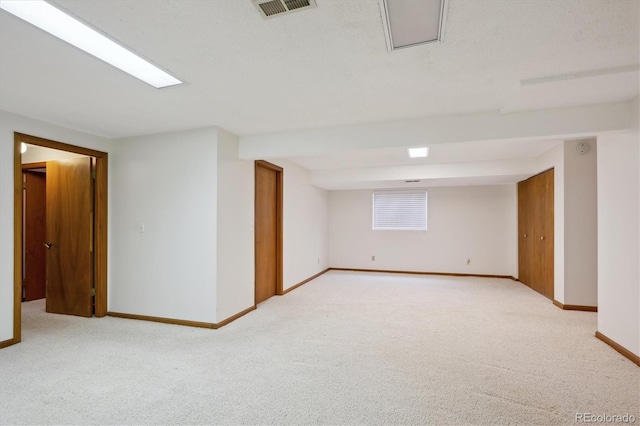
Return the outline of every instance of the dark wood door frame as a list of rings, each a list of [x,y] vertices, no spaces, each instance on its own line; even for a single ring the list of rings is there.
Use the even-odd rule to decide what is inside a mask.
[[[254,180],[258,178],[256,171],[259,166],[276,172],[276,261],[276,295],[283,295],[283,204],[283,168],[275,165],[263,160],[256,160],[254,170]],[[255,231],[254,232],[254,277],[257,277],[257,241]],[[257,205],[257,190],[254,196],[254,230],[255,228]],[[254,284],[254,305],[256,301],[255,290],[256,292],[257,280]],[[254,189],[258,186],[254,183]]]
[[[15,132],[14,137],[14,302],[13,339],[7,344],[13,344],[21,342],[21,320],[22,272],[22,205],[23,201],[22,184],[22,170],[20,144],[25,143],[78,154],[90,156],[95,158],[95,230],[94,271],[95,293],[95,317],[104,317],[107,313],[107,263],[108,187],[108,154],[103,152]]]

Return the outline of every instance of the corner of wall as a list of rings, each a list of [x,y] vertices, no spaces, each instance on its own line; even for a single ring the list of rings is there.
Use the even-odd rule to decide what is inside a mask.
[[[309,170],[285,160],[269,160],[273,163],[283,168],[284,181],[283,232],[284,257],[283,286],[284,291],[290,288],[327,268],[329,251],[328,196],[327,191],[311,184]]]
[[[564,304],[586,306],[597,306],[597,201],[597,142],[595,138],[568,140],[564,142],[564,287]]]
[[[109,245],[111,259],[109,309],[114,312],[210,323],[215,322],[216,296],[215,287],[216,267],[216,245],[211,242],[216,240],[217,137],[215,128],[198,129],[122,139],[116,143],[111,180],[113,189],[110,193],[112,216],[110,228],[113,237]],[[145,233],[138,233],[136,223],[145,223]]]
[[[598,136],[598,157],[597,161],[598,185],[598,332],[636,355],[640,356],[640,150],[640,139],[637,97],[629,106],[633,115],[630,130],[625,132],[603,134]]]
[[[239,137],[221,128],[217,128],[217,223],[217,244],[216,307],[216,322],[219,323],[253,306],[254,302],[254,179],[254,161],[239,159]]]

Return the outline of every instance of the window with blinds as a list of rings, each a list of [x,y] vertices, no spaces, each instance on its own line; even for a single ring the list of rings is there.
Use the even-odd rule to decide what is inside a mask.
[[[373,230],[427,230],[427,194],[426,190],[413,190],[409,191],[373,191]]]

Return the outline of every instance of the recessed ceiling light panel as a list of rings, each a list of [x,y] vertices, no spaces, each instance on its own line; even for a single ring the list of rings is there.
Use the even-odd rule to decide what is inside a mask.
[[[408,149],[409,157],[414,158],[428,157],[429,150],[428,147],[420,147],[416,148],[410,148]]]
[[[446,4],[446,0],[380,0],[383,20],[388,49],[391,51],[396,49],[409,47],[427,43],[442,41]]]
[[[42,0],[0,0],[0,8],[20,18],[78,48],[157,88],[161,88],[181,84],[181,81],[118,44],[92,28],[84,24],[48,3]]]

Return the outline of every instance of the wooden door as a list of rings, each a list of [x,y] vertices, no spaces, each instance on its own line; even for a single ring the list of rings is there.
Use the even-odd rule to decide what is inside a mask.
[[[554,295],[554,181],[554,170],[545,172],[518,183],[518,236],[519,247],[518,252],[519,280],[533,289],[549,298],[553,299]]]
[[[47,248],[47,268],[46,311],[48,312],[90,317],[92,313],[93,263],[92,259],[93,233],[91,161],[90,157],[71,160],[47,162],[47,201],[47,244],[51,247]]]
[[[540,198],[539,199],[541,212],[539,234],[535,241],[539,244],[538,249],[541,254],[540,283],[540,293],[551,299],[554,299],[554,170],[552,169],[539,175]]]
[[[518,276],[519,281],[531,287],[531,276],[530,257],[533,252],[532,240],[532,229],[533,223],[532,218],[531,193],[531,180],[526,180],[518,183],[518,269],[519,267]]]
[[[545,286],[543,280],[545,275],[543,271],[544,265],[543,261],[545,257],[541,250],[543,247],[540,240],[543,230],[544,221],[543,219],[544,213],[543,209],[544,187],[541,183],[540,175],[537,175],[530,179],[530,206],[532,214],[532,231],[531,238],[532,242],[531,251],[529,255],[530,260],[531,282],[531,287],[540,294]]]
[[[44,244],[46,240],[46,174],[43,172],[25,171],[24,208],[24,301],[43,299],[46,295],[46,250]]]
[[[282,169],[265,162],[257,161],[255,169],[255,303],[258,304],[276,294],[281,294],[281,197]]]

